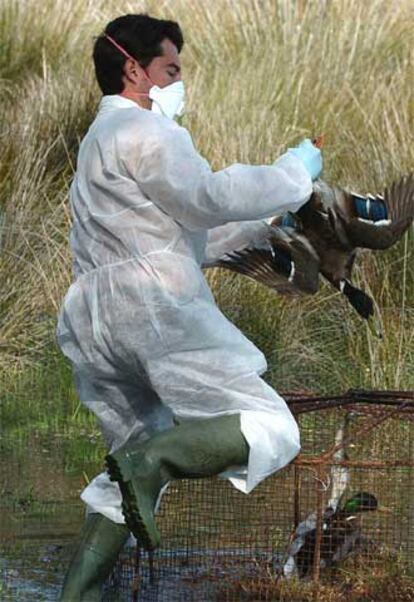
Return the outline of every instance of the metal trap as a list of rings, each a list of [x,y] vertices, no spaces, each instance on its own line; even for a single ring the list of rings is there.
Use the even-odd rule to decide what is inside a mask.
[[[135,600],[141,602],[276,600],[282,584],[295,581],[298,587],[309,582],[352,581],[352,575],[377,575],[390,571],[414,571],[414,392],[366,392],[350,391],[346,395],[323,398],[297,394],[285,395],[300,424],[303,451],[290,466],[269,478],[247,496],[237,491],[226,481],[215,479],[178,481],[171,484],[162,502],[158,520],[163,539],[162,547],[151,555],[132,545],[123,553],[107,585],[104,601]]]

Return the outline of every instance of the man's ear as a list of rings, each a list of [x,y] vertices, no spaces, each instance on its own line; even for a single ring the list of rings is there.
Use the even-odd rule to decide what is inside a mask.
[[[142,70],[134,59],[127,59],[125,62],[123,71],[126,78],[130,81],[136,84],[140,82],[143,78],[142,74]]]

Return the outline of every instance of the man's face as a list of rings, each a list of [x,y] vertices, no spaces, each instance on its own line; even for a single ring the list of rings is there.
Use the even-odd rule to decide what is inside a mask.
[[[149,76],[154,84],[162,88],[177,81],[181,80],[181,63],[177,48],[167,37],[161,44],[163,55],[154,58],[146,69]]]

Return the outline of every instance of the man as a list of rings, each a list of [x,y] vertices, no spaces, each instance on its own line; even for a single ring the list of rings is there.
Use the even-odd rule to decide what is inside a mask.
[[[173,121],[183,102],[180,57],[183,40],[178,24],[141,15],[127,15],[110,22],[95,44],[94,59],[97,79],[103,93],[98,113],[80,147],[77,170],[71,189],[73,225],[71,234],[75,279],[65,298],[59,319],[58,340],[63,351],[72,361],[80,400],[97,415],[110,451],[107,461],[109,472],[97,476],[81,495],[89,510],[80,544],[67,575],[61,600],[99,600],[102,586],[131,530],[147,549],[157,546],[160,538],[154,522],[154,507],[170,479],[226,474],[241,491],[249,492],[265,477],[286,465],[299,451],[299,430],[284,401],[258,376],[266,370],[265,356],[218,310],[201,269],[229,251],[239,249],[266,232],[268,217],[296,210],[311,196],[312,180],[321,172],[321,153],[308,141],[289,151],[272,166],[235,165],[215,173],[195,149],[188,132]]]

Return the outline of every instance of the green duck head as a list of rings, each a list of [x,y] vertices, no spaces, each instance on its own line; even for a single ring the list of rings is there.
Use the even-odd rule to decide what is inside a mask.
[[[345,502],[343,509],[346,513],[350,515],[360,512],[373,511],[378,509],[378,503],[377,499],[374,495],[367,492],[359,492]]]

